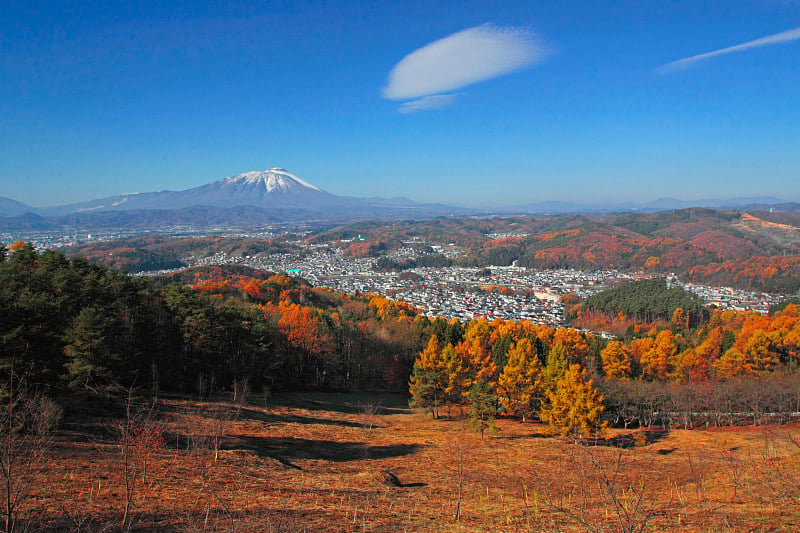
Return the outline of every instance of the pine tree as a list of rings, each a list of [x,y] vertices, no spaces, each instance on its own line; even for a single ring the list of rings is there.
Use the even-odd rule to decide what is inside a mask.
[[[109,366],[113,358],[109,353],[104,333],[103,317],[98,309],[91,307],[87,307],[82,309],[67,330],[65,336],[67,343],[64,350],[67,360],[65,367],[67,371],[66,377],[69,389],[78,390],[88,390],[96,393],[101,392],[103,388],[114,381]]]
[[[483,440],[486,429],[493,429],[497,407],[497,396],[491,385],[481,379],[476,381],[467,394],[470,415],[469,424],[472,429],[480,432],[482,441]]]

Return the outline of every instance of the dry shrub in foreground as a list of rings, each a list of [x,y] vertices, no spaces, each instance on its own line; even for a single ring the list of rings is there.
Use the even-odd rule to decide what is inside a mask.
[[[641,533],[647,530],[650,520],[658,513],[665,502],[658,500],[656,480],[649,474],[653,471],[653,461],[632,449],[591,447],[573,440],[563,443],[558,478],[543,479],[537,472],[531,472],[535,482],[537,501],[567,518],[589,532],[618,531],[622,533]],[[526,494],[526,513],[531,513]]]
[[[61,411],[53,402],[40,394],[28,389],[25,379],[15,376],[12,366],[9,379],[0,390],[0,475],[2,504],[0,514],[3,518],[6,533],[12,533],[17,526],[17,519],[24,514],[29,495],[38,469],[52,443],[52,432],[61,416]]]
[[[374,409],[365,396],[316,395],[295,395],[269,408],[251,407],[237,411],[235,404],[161,400],[158,411],[168,445],[150,455],[146,484],[140,464],[128,525],[138,531],[349,531],[380,532],[407,531],[446,532],[679,532],[798,531],[797,510],[800,499],[800,454],[795,431],[783,427],[680,431],[609,431],[610,440],[579,441],[548,437],[545,424],[497,420],[500,433],[484,438],[467,430],[467,418],[456,420],[433,419],[421,413],[395,408]],[[48,478],[34,484],[28,506],[29,522],[49,531],[119,530],[124,503],[124,463],[119,441],[90,444],[63,439],[39,472]],[[215,435],[223,443],[215,451]],[[387,483],[387,471],[397,480]],[[223,431],[214,431],[222,419]]]

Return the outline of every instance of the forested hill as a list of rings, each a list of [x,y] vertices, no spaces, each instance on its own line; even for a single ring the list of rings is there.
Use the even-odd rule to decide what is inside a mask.
[[[311,236],[308,242],[346,242],[347,252],[353,255],[370,255],[376,257],[416,239],[434,245],[453,245],[464,249],[456,264],[471,266],[509,265],[516,261],[519,266],[542,269],[561,268],[638,270],[654,274],[676,273],[685,281],[777,292],[796,292],[800,287],[800,222],[794,216],[755,212],[751,213],[693,208],[652,214],[628,213],[598,216],[570,215],[474,219],[443,218],[418,222],[364,223],[339,227]],[[361,237],[357,244],[348,241]]]
[[[122,274],[79,258],[70,259],[54,251],[36,252],[30,244],[16,243],[8,250],[0,246],[0,379],[7,384],[11,372],[53,395],[63,393],[111,397],[130,387],[205,395],[244,388],[255,392],[293,389],[406,391],[411,376],[414,396],[440,402],[463,403],[473,386],[486,387],[489,396],[496,387],[511,387],[511,376],[524,359],[531,367],[514,378],[520,386],[536,386],[537,367],[556,393],[563,376],[552,372],[576,368],[571,377],[582,383],[591,375],[603,388],[608,413],[620,413],[632,405],[626,395],[642,383],[666,384],[670,402],[697,384],[710,383],[722,401],[733,380],[749,380],[735,391],[747,390],[757,379],[784,385],[770,389],[786,413],[786,401],[795,402],[798,355],[800,348],[800,312],[793,304],[767,318],[755,313],[713,310],[698,328],[691,323],[694,302],[656,280],[612,291],[595,304],[610,310],[653,293],[663,298],[663,310],[645,307],[645,320],[659,319],[632,327],[632,336],[612,342],[575,329],[555,328],[523,321],[473,319],[467,323],[422,317],[412,306],[375,295],[347,295],[307,285],[303,280],[239,267],[201,267],[165,277],[157,282]],[[535,403],[545,398],[541,390],[529,399]],[[677,304],[668,324],[662,318]],[[625,312],[639,313],[635,305]],[[650,393],[634,404],[648,401]]]
[[[10,250],[0,247],[0,371],[5,379],[13,367],[16,374],[27,376],[28,382],[52,389],[92,394],[111,394],[132,386],[198,394],[231,389],[236,382],[254,389],[405,390],[413,360],[432,331],[447,329],[445,321],[422,319],[411,306],[370,295],[353,297],[323,289],[313,289],[301,280],[237,267],[208,267],[189,270],[158,281],[129,276],[79,258],[70,259],[54,251],[36,252],[30,244],[16,243]]]
[[[671,321],[676,310],[681,309],[686,316],[687,326],[696,327],[702,322],[704,308],[702,300],[695,295],[679,287],[668,288],[665,278],[652,278],[623,284],[589,297],[584,304],[591,311],[597,311],[613,314],[622,313],[638,322],[652,322],[658,320],[665,322]]]
[[[792,213],[720,211],[694,208],[683,210],[648,214],[629,213],[594,216],[581,215],[525,216],[498,218],[443,218],[415,221],[355,223],[301,236],[282,235],[267,239],[244,237],[214,237],[192,238],[141,237],[109,242],[97,242],[65,250],[68,256],[86,258],[122,271],[134,272],[180,267],[187,257],[202,258],[221,253],[234,257],[255,256],[274,253],[305,254],[309,245],[325,244],[342,250],[351,257],[375,257],[377,270],[397,270],[425,266],[504,266],[513,264],[538,269],[571,268],[585,270],[612,269],[659,274],[675,273],[684,281],[792,294],[800,289],[800,218]],[[396,248],[416,248],[416,256],[397,261],[387,256]]]

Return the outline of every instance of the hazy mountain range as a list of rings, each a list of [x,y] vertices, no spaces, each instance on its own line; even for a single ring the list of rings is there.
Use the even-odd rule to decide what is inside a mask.
[[[412,218],[471,213],[476,211],[439,204],[426,204],[414,202],[406,198],[358,198],[338,196],[323,190],[280,168],[275,168],[263,171],[253,171],[221,179],[205,185],[181,191],[166,191],[125,194],[65,205],[35,208],[7,198],[0,198],[0,227],[15,229],[29,229],[71,225],[118,227],[179,224],[188,225],[234,225],[241,226],[271,223],[280,221],[317,220],[344,220],[382,218]]]
[[[688,201],[666,198],[643,204],[594,205],[565,202],[542,202],[488,210],[470,209],[438,204],[421,204],[405,198],[359,198],[339,196],[323,190],[280,168],[273,168],[265,171],[253,171],[221,179],[205,185],[181,191],[165,191],[125,194],[59,206],[35,208],[9,198],[0,197],[0,227],[10,229],[33,229],[73,225],[109,227],[140,227],[174,225],[232,225],[241,226],[271,223],[281,221],[322,220],[339,221],[361,219],[425,218],[433,216],[502,213],[582,213],[621,211],[658,211],[691,207],[726,208],[773,208],[786,211],[798,211],[800,205],[770,197]]]
[[[637,212],[656,212],[696,207],[714,209],[735,209],[764,210],[795,211],[800,210],[800,202],[789,202],[773,197],[743,197],[730,199],[715,199],[683,200],[672,198],[660,198],[650,202],[642,203],[603,203],[591,204],[556,201],[547,201],[517,205],[506,209],[508,211],[547,214],[590,213]]]

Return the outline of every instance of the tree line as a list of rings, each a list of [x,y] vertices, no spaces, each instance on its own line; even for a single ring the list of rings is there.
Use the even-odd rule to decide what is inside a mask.
[[[192,269],[154,280],[128,275],[53,251],[37,252],[30,244],[18,243],[0,250],[0,373],[22,372],[31,385],[84,394],[114,394],[131,386],[194,394],[206,394],[233,389],[245,382],[252,389],[411,390],[412,401],[438,415],[444,409],[473,408],[481,424],[497,414],[498,406],[508,415],[551,420],[558,431],[580,431],[604,421],[618,422],[640,407],[651,414],[635,418],[644,426],[658,413],[688,412],[675,407],[687,397],[703,399],[691,412],[731,412],[788,412],[792,394],[752,385],[777,400],[745,405],[725,400],[736,383],[767,383],[792,375],[800,362],[800,311],[791,304],[767,317],[755,313],[713,310],[697,325],[689,312],[677,306],[669,320],[637,324],[630,337],[608,341],[575,329],[553,328],[528,322],[476,319],[469,322],[422,317],[412,306],[377,295],[346,295],[324,288],[314,288],[301,279],[239,267],[211,267]],[[640,393],[646,386],[662,386],[658,395]],[[667,395],[670,403],[653,406],[651,399]],[[701,395],[702,387],[711,387],[715,392]]]
[[[474,320],[465,325],[463,335],[453,340],[434,335],[416,359],[410,381],[412,404],[426,408],[436,417],[444,410],[474,408],[475,398],[490,394],[493,401],[488,417],[500,413],[525,419],[537,417],[550,423],[556,432],[585,434],[605,423],[645,426],[654,424],[694,426],[698,424],[755,423],[770,420],[782,422],[800,414],[800,311],[793,303],[769,317],[752,312],[713,310],[703,324],[692,327],[689,314],[678,306],[668,322],[645,323],[634,329],[635,335],[621,340],[603,340],[590,333],[522,322]]]
[[[438,323],[422,317],[412,307],[374,295],[346,295],[308,285],[304,280],[240,267],[195,269],[156,279],[129,276],[79,258],[69,259],[59,252],[37,250],[22,242],[0,249],[0,373],[8,374],[12,367],[26,375],[29,383],[56,391],[69,391],[90,394],[114,394],[131,386],[194,394],[230,390],[245,379],[252,389],[405,390],[412,361]]]

